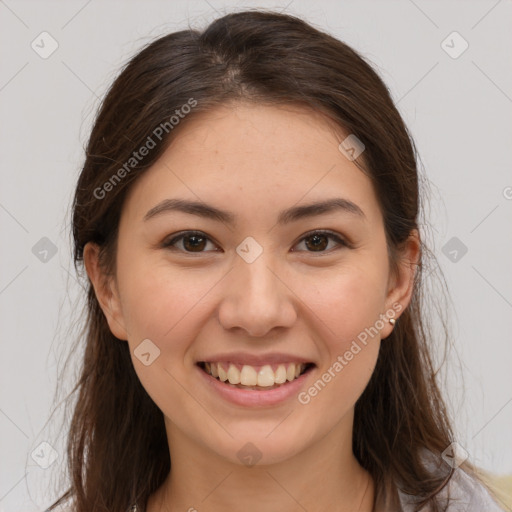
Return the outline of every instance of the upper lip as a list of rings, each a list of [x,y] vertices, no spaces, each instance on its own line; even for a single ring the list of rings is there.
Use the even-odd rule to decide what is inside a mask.
[[[244,365],[259,366],[267,364],[296,363],[312,363],[312,359],[307,359],[303,357],[291,354],[282,353],[254,354],[239,352],[231,352],[207,356],[197,361],[200,362],[208,362],[212,363],[229,362]]]

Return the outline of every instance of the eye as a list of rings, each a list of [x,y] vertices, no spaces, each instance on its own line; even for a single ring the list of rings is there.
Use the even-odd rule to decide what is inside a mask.
[[[208,242],[210,242],[214,245],[209,238],[204,233],[196,231],[187,231],[189,232],[184,232],[161,244],[164,248],[168,248],[180,250],[184,252],[192,253],[211,252],[202,250],[207,246]]]
[[[332,232],[324,230],[307,233],[301,240],[300,243],[304,243],[307,248],[312,250],[307,250],[307,252],[331,252],[325,250],[329,245],[329,240],[333,240],[339,246],[349,247],[349,244],[338,235]]]
[[[210,242],[215,248],[215,245],[209,237],[200,231],[187,231],[181,233],[162,244],[162,247],[181,251],[187,253],[193,253],[212,252],[218,250],[209,251],[205,249]],[[296,246],[300,245],[300,243],[304,243],[307,252],[329,252],[334,248],[330,247],[328,251],[329,241],[334,241],[337,246],[350,247],[349,243],[333,232],[324,230],[320,230],[311,232],[305,235]],[[292,251],[297,252],[293,248]]]

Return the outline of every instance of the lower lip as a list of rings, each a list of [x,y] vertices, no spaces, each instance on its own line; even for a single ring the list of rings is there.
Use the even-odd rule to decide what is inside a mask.
[[[238,388],[225,383],[208,374],[198,366],[195,366],[207,384],[217,393],[221,395],[224,399],[237,405],[252,407],[261,406],[269,406],[278,404],[298,395],[306,380],[314,369],[313,367],[297,378],[282,385],[276,388],[268,390],[253,390]]]

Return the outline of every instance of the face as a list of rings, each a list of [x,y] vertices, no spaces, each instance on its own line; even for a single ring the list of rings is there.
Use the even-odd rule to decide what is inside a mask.
[[[382,341],[393,329],[387,318],[396,317],[409,301],[411,274],[391,274],[382,215],[370,179],[337,148],[346,135],[335,131],[322,116],[305,109],[233,104],[189,120],[157,163],[134,184],[123,207],[119,230],[116,277],[108,301],[96,285],[96,290],[113,334],[128,342],[135,370],[145,389],[163,413],[169,437],[184,438],[211,453],[241,465],[246,455],[260,458],[262,464],[283,461],[314,447],[328,434],[351,435],[354,405],[370,380]],[[89,275],[94,278],[93,262],[88,264]],[[330,206],[306,208],[327,201]]]

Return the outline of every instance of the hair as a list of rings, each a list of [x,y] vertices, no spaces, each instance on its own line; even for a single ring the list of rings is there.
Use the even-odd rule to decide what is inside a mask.
[[[120,216],[127,193],[140,176],[157,161],[179,131],[194,117],[234,101],[280,106],[299,105],[321,113],[347,134],[353,134],[366,146],[363,155],[355,162],[371,179],[381,207],[391,264],[396,265],[399,251],[419,224],[420,203],[417,150],[384,82],[362,56],[341,41],[290,15],[259,10],[230,13],[212,22],[204,31],[189,29],[165,35],[147,45],[127,63],[109,89],[96,116],[73,200],[72,225],[75,270],[83,268],[84,245],[92,241],[100,247],[99,261],[105,276],[115,276],[116,246]],[[67,456],[70,487],[48,510],[72,498],[75,512],[124,512],[135,502],[143,511],[150,495],[162,484],[171,467],[163,415],[142,386],[134,370],[127,343],[113,336],[89,280],[87,284],[84,355],[79,377],[70,395],[77,394],[67,441]],[[438,387],[431,349],[433,338],[424,306],[425,287],[421,282],[428,250],[422,242],[421,258],[416,271],[413,296],[386,342],[382,343],[373,375],[354,408],[353,451],[360,464],[373,476],[378,496],[390,496],[398,488],[415,499],[416,511],[427,504],[433,511],[444,510],[438,496],[454,473],[441,459],[441,453],[454,439],[447,409]],[[135,150],[147,144],[151,137],[153,147],[143,159],[131,160]],[[473,474],[474,466],[466,462],[460,467]],[[184,111],[177,124],[168,120]],[[427,464],[425,454],[433,455],[434,464]]]

